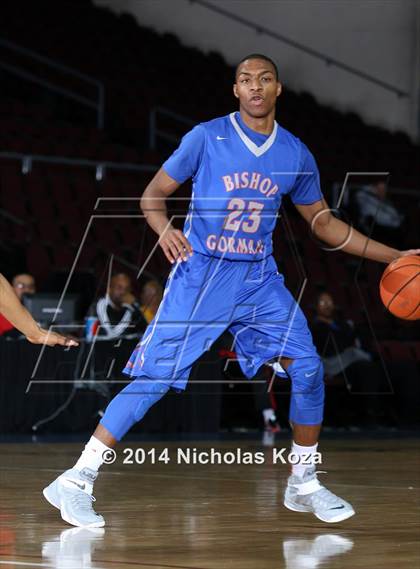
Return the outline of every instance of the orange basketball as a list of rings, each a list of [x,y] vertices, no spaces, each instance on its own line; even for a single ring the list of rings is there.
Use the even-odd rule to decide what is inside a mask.
[[[401,257],[390,263],[384,272],[380,282],[380,294],[382,301],[387,309],[394,315],[402,319],[409,320],[415,320],[420,319],[420,256],[412,255]]]

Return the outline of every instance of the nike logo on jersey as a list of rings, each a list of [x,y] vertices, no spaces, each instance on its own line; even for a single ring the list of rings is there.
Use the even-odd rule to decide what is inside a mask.
[[[82,490],[85,490],[85,484],[80,484],[75,481],[70,479],[66,479],[67,481],[72,483],[76,485],[76,486]]]
[[[228,138],[226,137],[222,137],[218,135],[216,138],[218,140],[225,140]]]
[[[316,374],[318,372],[316,371],[315,371],[311,373],[305,373],[305,377],[309,378],[310,377]]]
[[[343,509],[344,507],[344,505],[342,505],[335,507],[329,509],[332,510]]]

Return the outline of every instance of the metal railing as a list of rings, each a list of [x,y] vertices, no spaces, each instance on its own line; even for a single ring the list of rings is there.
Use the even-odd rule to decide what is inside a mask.
[[[69,67],[57,62],[50,58],[39,54],[32,50],[23,47],[0,37],[0,45],[14,52],[27,57],[35,61],[42,63],[51,68],[59,71],[64,74],[73,76],[95,87],[97,91],[97,99],[94,101],[69,89],[64,88],[49,81],[41,78],[32,73],[4,61],[0,61],[0,68],[23,79],[40,85],[65,97],[70,98],[90,108],[96,109],[97,119],[97,129],[104,129],[105,97],[105,89],[104,84],[100,81]]]
[[[4,218],[4,219],[13,223],[17,225],[19,225],[23,226],[25,223],[22,219],[16,216],[5,209],[4,208],[0,208],[0,217]]]
[[[56,156],[40,155],[28,153],[4,152],[0,152],[0,159],[13,159],[21,161],[22,165],[22,174],[27,174],[31,171],[33,163],[46,163],[66,165],[91,167],[95,169],[96,173],[96,180],[99,181],[104,178],[107,170],[120,170],[144,172],[156,172],[159,167],[147,164],[139,164],[120,162],[115,162],[103,160],[93,160],[82,158],[72,158],[61,156]]]
[[[400,98],[409,97],[409,93],[399,88],[347,64],[321,52],[296,41],[240,16],[222,7],[220,3],[216,5],[205,0],[190,0],[191,3],[195,3],[204,7],[227,18],[237,22],[253,30],[258,34],[265,35],[297,49],[298,50],[323,61],[327,65],[334,66],[380,87],[395,94]]]
[[[157,106],[151,110],[149,118],[149,148],[156,151],[157,141],[158,137],[162,138],[175,144],[179,143],[179,137],[176,136],[158,128],[157,123],[158,115],[162,115],[188,126],[194,126],[198,123],[189,118],[174,112],[162,106]]]

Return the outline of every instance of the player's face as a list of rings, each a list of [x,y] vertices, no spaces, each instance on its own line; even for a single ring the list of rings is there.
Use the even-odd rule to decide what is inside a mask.
[[[257,118],[263,117],[267,115],[274,109],[277,97],[281,94],[281,84],[276,79],[275,71],[272,65],[268,61],[257,59],[252,59],[243,61],[237,71],[236,81],[233,87],[235,96],[239,99],[240,107],[246,111],[248,115]]]

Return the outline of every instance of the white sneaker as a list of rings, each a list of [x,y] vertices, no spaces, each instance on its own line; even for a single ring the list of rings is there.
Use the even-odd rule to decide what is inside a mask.
[[[98,474],[91,469],[85,468],[80,471],[74,468],[66,471],[43,490],[43,494],[49,503],[60,510],[62,519],[72,525],[82,527],[101,527],[105,525],[104,518],[93,510],[92,503],[96,499],[92,496],[93,484]]]
[[[298,512],[312,512],[319,520],[329,523],[333,523],[342,521],[354,515],[355,511],[351,505],[331,492],[318,481],[316,474],[315,466],[306,469],[302,478],[292,474],[288,479],[287,487],[284,496],[284,504],[288,509]]]

